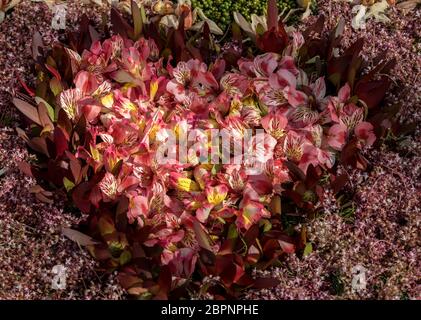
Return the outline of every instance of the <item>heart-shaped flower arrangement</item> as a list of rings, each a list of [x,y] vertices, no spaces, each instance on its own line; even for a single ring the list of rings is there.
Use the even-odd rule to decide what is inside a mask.
[[[251,278],[250,269],[270,266],[283,255],[302,249],[305,244],[305,230],[285,229],[281,212],[285,202],[304,212],[311,212],[323,188],[319,182],[325,171],[331,174],[334,188],[339,189],[343,179],[335,178],[334,171],[337,161],[364,168],[366,161],[357,151],[375,142],[374,125],[364,119],[374,115],[378,137],[388,124],[377,108],[389,86],[387,77],[373,78],[377,71],[390,69],[391,63],[384,63],[358,80],[362,61],[359,55],[362,43],[358,42],[338,56],[333,54],[339,38],[337,29],[326,39],[322,37],[323,22],[319,20],[312,29],[319,37],[311,36],[309,31],[287,33],[277,18],[274,2],[270,0],[268,25],[264,34],[256,35],[255,55],[251,55],[243,45],[239,29],[234,29],[234,37],[219,50],[205,23],[202,31],[193,36],[182,28],[170,29],[164,34],[152,23],[138,25],[142,11],[133,3],[134,29],[113,8],[112,17],[119,33],[103,41],[94,38],[95,34],[85,21],[79,35],[69,35],[67,44],[57,44],[47,54],[38,56],[38,81],[36,91],[24,86],[35,99],[37,106],[15,97],[15,104],[31,121],[31,134],[18,130],[38,156],[37,164],[21,166],[24,171],[38,179],[44,187],[45,182],[67,192],[76,207],[90,216],[83,230],[93,238],[83,244],[110,270],[119,269],[121,283],[132,294],[145,298],[179,297],[198,285],[203,276],[218,276],[216,284],[208,290],[226,297],[235,296],[240,288],[265,286],[268,280]]]

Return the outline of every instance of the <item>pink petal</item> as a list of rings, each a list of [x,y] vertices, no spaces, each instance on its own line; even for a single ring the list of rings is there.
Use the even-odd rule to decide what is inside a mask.
[[[96,76],[86,71],[80,71],[76,76],[74,82],[76,86],[76,88],[80,89],[85,95],[89,95],[90,94],[98,88],[98,84]]]
[[[224,74],[226,66],[226,63],[224,59],[217,59],[213,65],[211,71],[215,79],[220,80]]]
[[[354,131],[358,139],[364,141],[367,146],[371,146],[375,141],[376,137],[373,131],[374,129],[373,125],[371,123],[367,122],[361,122],[355,127]]]
[[[318,152],[317,148],[312,145],[308,144],[304,148],[303,154],[298,165],[301,170],[306,174],[309,165],[311,164],[315,167],[320,164],[319,163],[318,156]]]
[[[255,58],[254,63],[254,70],[257,76],[269,77],[275,70],[278,66],[278,60],[279,56],[277,54],[273,53],[265,53],[267,54],[260,55]]]
[[[284,56],[281,60],[279,64],[279,68],[288,70],[290,72],[295,76],[296,76],[300,73],[295,65],[295,63],[294,58],[290,56]]]
[[[243,58],[240,58],[237,63],[241,74],[244,74],[248,76],[254,76],[254,62],[251,60]]]
[[[326,92],[326,85],[324,79],[324,77],[319,77],[315,82],[313,88],[313,92],[317,100],[319,100],[323,98],[325,96]]]
[[[213,207],[213,205],[208,203],[196,210],[196,218],[202,223],[206,223],[207,220]]]
[[[351,89],[348,83],[347,83],[339,90],[338,95],[338,97],[341,103],[342,102],[346,102],[350,97]]]
[[[285,69],[281,69],[274,74],[272,74],[269,78],[269,83],[272,87],[273,88],[283,88],[289,86],[295,88],[296,86],[296,79],[295,77],[289,70]]]
[[[300,91],[299,91],[292,87],[286,87],[284,90],[284,92],[287,98],[288,102],[291,106],[296,107],[303,105],[305,105],[307,102],[308,98],[306,94]]]
[[[90,122],[97,118],[101,110],[101,106],[93,104],[88,104],[81,107],[81,109],[82,114],[83,114],[88,122]]]
[[[123,179],[123,181],[119,184],[118,188],[118,192],[121,192],[128,189],[133,186],[138,185],[140,181],[139,180],[139,179],[133,176],[128,176]]]
[[[147,217],[149,209],[148,208],[149,206],[147,197],[143,196],[133,196],[135,197],[131,197],[129,204],[129,209],[127,213],[127,218],[128,216],[129,223],[133,223],[136,219],[142,226],[143,219],[140,218],[143,217]]]
[[[334,124],[329,130],[328,135],[328,139],[327,141],[328,145],[337,150],[341,150],[344,144],[345,144],[345,140],[347,135],[347,129],[344,125],[340,124]]]

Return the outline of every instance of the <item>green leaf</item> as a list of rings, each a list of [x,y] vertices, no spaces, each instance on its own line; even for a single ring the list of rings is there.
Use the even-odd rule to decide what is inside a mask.
[[[142,4],[140,7],[141,17],[143,22],[145,23],[147,20],[146,12],[144,7]]]
[[[142,14],[140,9],[136,2],[133,0],[132,0],[131,5],[131,9],[133,18],[134,26],[134,35],[135,39],[138,39],[140,36],[142,32],[143,27],[143,23]]]
[[[63,183],[67,192],[68,192],[74,188],[75,186],[75,184],[66,177],[63,178]]]
[[[335,73],[333,74],[328,78],[332,83],[332,84],[338,88],[340,84],[341,77],[339,73]]]
[[[122,252],[119,258],[119,261],[120,265],[124,265],[131,261],[132,256],[130,252],[131,251],[126,250]]]
[[[228,231],[228,239],[234,239],[238,238],[238,230],[235,224],[231,224]]]
[[[262,226],[263,226],[263,233],[270,231],[272,229],[272,225],[270,221],[267,219],[262,219],[261,221],[260,219],[259,225]]]
[[[281,197],[278,195],[274,195],[272,199],[270,204],[269,205],[269,209],[272,214],[280,215],[282,212]]]
[[[223,224],[227,223],[226,222],[222,217],[217,217],[218,220]]]
[[[311,254],[313,250],[312,243],[308,242],[305,247],[303,252],[303,256],[305,257]]]
[[[48,115],[53,123],[56,119],[55,118],[55,112],[53,107],[47,102],[42,98],[40,97],[35,97],[35,100],[37,104],[43,103],[47,109]]]
[[[264,26],[260,23],[258,23],[256,27],[256,34],[260,36],[264,34],[265,32],[266,31]]]
[[[114,233],[116,231],[115,228],[114,223],[110,217],[104,216],[99,219],[98,224],[99,229],[102,236],[106,236],[105,235]]]
[[[54,96],[56,96],[62,92],[63,90],[63,88],[61,82],[55,77],[53,77],[50,81],[50,83],[49,83],[51,91],[53,92]]]
[[[316,64],[317,60],[320,60],[320,56],[316,55],[318,56],[315,56],[305,62],[305,64]]]
[[[124,248],[124,245],[118,241],[110,241],[108,245],[108,249],[110,250],[112,256],[116,258],[120,256],[121,253]]]
[[[212,175],[216,175],[221,169],[221,165],[220,164],[216,164],[212,166],[211,173]]]
[[[0,11],[0,22],[1,24],[4,20],[5,16],[5,12],[4,11]]]
[[[223,35],[224,33],[218,26],[214,21],[207,19],[208,20],[201,21],[197,23],[193,26],[190,29],[194,31],[199,31],[203,29],[201,28],[204,28],[205,23],[207,23],[210,31],[212,34],[219,35]]]

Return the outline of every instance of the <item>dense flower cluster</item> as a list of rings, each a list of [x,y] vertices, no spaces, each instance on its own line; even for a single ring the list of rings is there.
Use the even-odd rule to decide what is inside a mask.
[[[318,220],[306,219],[308,235],[306,248],[302,258],[299,245],[297,255],[289,255],[280,268],[270,273],[258,271],[258,276],[273,277],[281,283],[275,288],[265,289],[260,292],[251,289],[247,298],[279,299],[294,298],[307,299],[366,298],[402,299],[419,297],[418,274],[413,272],[416,262],[418,193],[419,159],[419,141],[390,135],[386,140],[388,148],[398,143],[399,156],[395,154],[390,162],[391,153],[380,153],[370,150],[363,153],[374,167],[371,173],[352,171],[350,185],[359,192],[353,199],[355,206],[350,221],[337,216],[343,214],[340,201],[328,189],[319,210],[329,214],[318,215]],[[7,298],[116,298],[114,294],[105,293],[103,287],[97,285],[91,292],[91,279],[101,282],[102,273],[95,274],[96,266],[77,245],[59,236],[61,224],[78,223],[80,217],[67,207],[63,212],[59,198],[61,191],[54,195],[54,204],[43,195],[53,195],[45,190],[34,195],[49,203],[38,203],[27,189],[40,190],[33,179],[24,178],[16,172],[19,161],[27,158],[22,145],[12,130],[6,129],[0,140],[0,178],[2,189],[0,193],[0,226],[4,251],[0,263],[7,272],[2,277],[2,297]],[[347,46],[363,35],[367,40],[361,56],[371,64],[375,55],[385,49],[388,55],[397,57],[398,66],[391,75],[394,85],[385,102],[405,105],[401,110],[404,118],[416,123],[419,118],[417,99],[418,68],[416,52],[419,47],[416,28],[411,28],[419,14],[419,10],[403,17],[398,6],[387,11],[392,23],[377,23],[373,20],[368,21],[366,31],[354,32],[350,25],[346,26],[342,45]],[[51,14],[46,6],[39,2],[23,1],[0,26],[2,30],[0,38],[4,68],[1,79],[0,125],[13,127],[2,112],[15,113],[10,107],[10,96],[19,84],[16,73],[30,86],[34,85],[32,71],[33,63],[30,53],[32,30],[40,30],[46,45],[58,35],[49,31]],[[75,31],[86,8],[89,16],[95,18],[97,27],[108,21],[109,7],[102,8],[104,17],[97,6],[92,8],[78,1],[69,1],[67,28]],[[344,16],[348,24],[352,18],[349,3],[324,1],[318,1],[320,14],[327,14],[330,27],[337,25],[337,16]],[[68,289],[51,294],[51,266],[64,263],[69,272]],[[352,268],[359,264],[367,268],[367,291],[352,292]],[[200,274],[193,279],[203,278],[199,298],[213,298],[205,291],[211,286],[217,286],[224,277]],[[288,200],[285,191],[282,197],[282,220],[288,215],[288,208],[284,204]],[[64,88],[74,87],[72,79],[62,73]],[[70,192],[79,190],[72,186],[73,176],[67,175],[66,185]],[[100,202],[100,211],[107,211],[114,201]],[[50,165],[55,159],[55,152],[48,138],[48,150],[51,156]],[[56,96],[48,98],[38,91],[52,106],[56,107]],[[330,78],[325,76],[328,94],[333,95]],[[63,168],[67,167],[68,157],[62,156],[59,160]],[[38,153],[36,162],[30,161],[42,165],[45,158]],[[345,172],[350,173],[349,168],[333,169],[339,174]],[[110,248],[116,251],[116,246],[106,234]],[[47,70],[43,71],[48,81],[54,76]],[[53,132],[45,130],[41,137],[51,137]],[[87,145],[74,135],[75,144]],[[133,253],[135,264],[140,264],[138,254]],[[346,188],[345,193],[350,196],[356,191]],[[311,24],[317,17],[310,17],[305,23]],[[285,183],[284,187],[291,190],[291,183]],[[36,136],[38,127],[31,125]],[[198,267],[203,259],[199,257],[196,263]],[[312,82],[325,73],[312,77]],[[153,256],[149,250],[145,255],[149,258]],[[310,166],[306,173],[313,174]],[[137,228],[137,222],[129,225]],[[82,115],[75,124],[81,123]],[[93,175],[89,168],[89,179]],[[309,244],[313,252],[309,255]],[[403,187],[406,192],[398,193]],[[55,65],[50,59],[48,65]],[[87,181],[84,173],[82,181]],[[300,230],[301,224],[294,229]],[[70,147],[72,153],[77,150]],[[122,283],[126,289],[130,287]]]
[[[240,59],[237,70],[223,73],[223,67],[216,64],[211,70],[198,60],[179,62],[174,69],[170,64],[164,66],[154,41],[142,39],[135,42],[116,36],[102,43],[97,42],[80,56],[68,48],[75,70],[75,87],[63,91],[59,97],[60,106],[75,124],[83,114],[86,119],[91,138],[88,146],[79,146],[75,156],[86,161],[95,173],[104,172],[103,177],[93,189],[89,201],[98,208],[100,201],[112,202],[122,196],[129,198],[128,221],[141,227],[150,226],[154,231],[145,242],[146,247],[158,245],[163,248],[160,259],[163,265],[170,264],[176,276],[188,278],[194,270],[199,246],[194,234],[194,216],[200,222],[202,227],[214,237],[212,248],[217,253],[221,246],[219,231],[227,221],[234,220],[239,230],[246,231],[250,226],[271,215],[267,208],[274,194],[282,192],[282,183],[291,180],[284,161],[294,161],[305,174],[309,165],[331,168],[335,161],[336,152],[341,150],[348,138],[355,134],[362,146],[373,144],[375,138],[372,125],[364,121],[364,109],[351,101],[349,84],[344,86],[337,97],[326,96],[324,77],[311,82],[303,71],[296,68],[293,56],[268,53],[249,59]],[[208,135],[211,128],[227,129],[234,140],[242,139],[246,129],[263,128],[264,154],[269,158],[261,175],[247,174],[247,163],[239,164],[215,165],[200,161],[195,153],[188,155],[186,163],[178,161],[163,165],[158,163],[155,155],[165,137],[160,134],[163,128],[173,131],[179,137],[182,130],[190,131],[199,128],[204,135]],[[300,48],[301,34],[294,34],[294,40],[285,52],[292,53]],[[199,149],[208,147],[200,144],[200,136],[193,142]],[[252,142],[246,152],[258,152]],[[293,252],[293,244],[285,244],[285,251]]]
[[[228,295],[235,296],[238,288],[259,284],[250,277],[250,267],[258,265],[263,268],[272,264],[280,255],[302,249],[306,235],[284,230],[281,214],[281,198],[286,194],[285,205],[312,211],[317,196],[324,196],[319,181],[323,172],[333,172],[336,160],[364,168],[365,160],[359,151],[373,144],[390,123],[377,115],[377,128],[365,119],[374,114],[388,87],[388,78],[384,75],[375,80],[376,71],[388,72],[392,64],[385,61],[361,79],[359,55],[362,43],[358,41],[340,56],[334,49],[337,35],[329,40],[311,38],[308,31],[287,33],[281,21],[274,1],[269,1],[265,30],[250,37],[256,45],[256,55],[243,52],[238,29],[235,39],[217,53],[205,18],[202,30],[189,40],[186,26],[187,12],[182,12],[176,25],[171,26],[141,16],[146,13],[132,1],[133,28],[113,7],[111,14],[115,35],[104,41],[89,26],[86,20],[81,22],[80,40],[75,34],[69,35],[69,44],[55,46],[44,63],[38,63],[37,89],[23,86],[36,102],[36,107],[29,103],[30,97],[20,94],[13,101],[34,127],[30,135],[19,129],[18,134],[40,155],[37,165],[22,164],[20,169],[42,182],[47,181],[69,193],[74,204],[88,216],[86,230],[93,239],[71,233],[109,268],[122,270],[120,280],[129,293],[147,298],[153,296],[163,298],[176,289],[185,289],[198,275],[217,276]],[[326,61],[326,70],[312,71],[308,68],[316,56]],[[38,186],[36,196],[44,202],[51,202],[51,193]],[[34,36],[33,55],[43,61],[40,39]],[[345,180],[332,174],[333,188],[338,193]],[[313,28],[316,33],[324,25],[322,20]],[[163,37],[162,27],[168,38]]]

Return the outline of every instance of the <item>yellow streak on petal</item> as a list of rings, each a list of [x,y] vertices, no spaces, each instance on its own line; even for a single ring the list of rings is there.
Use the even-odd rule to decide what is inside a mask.
[[[227,195],[227,193],[218,193],[217,189],[215,188],[214,188],[208,193],[207,198],[207,199],[210,204],[217,205],[223,202],[225,199]]]
[[[183,191],[189,192],[196,191],[200,191],[200,188],[198,184],[194,181],[188,178],[178,178],[177,181],[177,189]]]
[[[97,148],[92,146],[93,145],[90,145],[90,149],[92,158],[96,161],[100,161],[100,154]]]
[[[113,94],[111,93],[107,95],[102,98],[101,97],[101,102],[106,108],[111,109],[113,105],[114,101]]]
[[[153,101],[158,90],[158,82],[156,81],[152,81],[150,84],[150,101]]]

